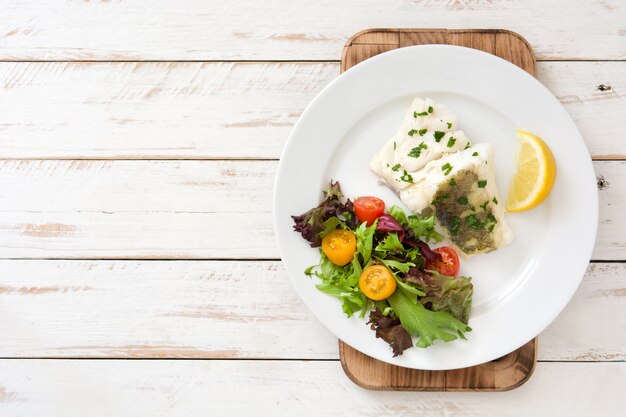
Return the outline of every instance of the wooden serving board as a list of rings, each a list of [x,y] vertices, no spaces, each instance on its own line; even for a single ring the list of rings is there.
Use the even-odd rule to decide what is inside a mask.
[[[339,350],[341,363],[346,374],[355,383],[364,388],[376,390],[420,391],[507,391],[520,386],[530,378],[536,365],[537,353],[537,337],[517,350],[499,359],[480,365],[468,368],[445,371],[435,371],[415,370],[391,365],[372,358],[339,341]],[[480,30],[412,29],[370,29],[358,33],[348,40],[343,50],[341,64],[341,72],[375,55],[401,47],[425,44],[446,44],[470,47],[494,54],[515,64],[535,76],[536,66],[533,52],[526,40],[516,33],[505,30]]]

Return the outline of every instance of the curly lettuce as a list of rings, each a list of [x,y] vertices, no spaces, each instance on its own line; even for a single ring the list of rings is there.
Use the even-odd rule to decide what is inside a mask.
[[[457,319],[464,323],[468,323],[471,308],[473,291],[473,285],[470,277],[458,276],[458,277],[442,275],[436,271],[421,271],[412,267],[404,277],[405,282],[409,282],[421,288],[427,295],[419,300],[432,311],[443,311],[449,313]]]
[[[317,277],[322,281],[316,285],[317,289],[327,294],[337,297],[342,303],[342,310],[349,318],[358,312],[362,318],[371,307],[371,302],[359,288],[359,279],[363,269],[362,265],[367,265],[371,257],[376,223],[368,227],[364,222],[354,231],[357,243],[357,251],[351,263],[344,266],[338,266],[332,263],[322,250],[320,265],[310,267],[305,270],[305,274]]]
[[[393,309],[394,314],[399,319],[402,326],[411,336],[416,336],[419,338],[416,344],[417,347],[425,348],[432,345],[435,340],[442,340],[446,343],[460,338],[465,339],[464,332],[471,331],[471,327],[457,319],[449,313],[444,311],[430,311],[419,301],[415,295],[408,292],[401,287],[399,287],[387,300]]]
[[[331,182],[328,189],[324,194],[324,200],[316,207],[298,216],[291,216],[294,221],[294,230],[302,235],[304,239],[308,241],[312,247],[320,247],[322,238],[321,234],[325,232],[329,232],[329,225],[324,223],[335,217],[339,221],[347,223],[347,227],[353,228],[356,224],[356,218],[353,205],[350,200],[343,201],[343,196],[339,182]]]
[[[411,215],[407,216],[403,209],[394,205],[389,209],[389,213],[398,223],[404,227],[406,238],[410,240],[419,240],[439,242],[444,238],[435,229],[435,219],[434,215],[426,216]]]

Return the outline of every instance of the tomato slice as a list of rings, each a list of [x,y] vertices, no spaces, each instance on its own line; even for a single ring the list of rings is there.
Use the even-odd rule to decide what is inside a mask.
[[[330,261],[334,264],[339,266],[343,266],[351,262],[356,251],[356,238],[353,232],[348,230],[338,229],[331,232],[325,237],[322,240],[322,249]]]
[[[368,226],[374,223],[374,221],[384,213],[385,205],[384,201],[376,197],[368,196],[362,197],[356,199],[353,204],[354,204],[355,212],[357,217],[360,222],[366,222]]]
[[[445,246],[432,250],[437,254],[441,255],[441,261],[434,261],[426,263],[426,269],[437,270],[440,274],[450,276],[455,276],[459,273],[460,263],[459,258],[455,250],[450,247]]]
[[[389,269],[383,265],[372,265],[363,270],[359,280],[359,286],[363,293],[369,298],[373,300],[382,300],[388,298],[396,289],[396,281]]]

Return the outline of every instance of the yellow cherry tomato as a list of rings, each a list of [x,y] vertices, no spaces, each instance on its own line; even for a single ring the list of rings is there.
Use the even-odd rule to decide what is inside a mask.
[[[396,289],[396,281],[390,270],[383,265],[372,265],[363,270],[359,280],[359,287],[367,297],[373,300],[382,300],[387,298],[393,294]]]
[[[341,229],[337,229],[328,234],[322,241],[322,249],[332,263],[339,266],[343,266],[351,262],[356,251],[356,239],[354,234],[350,231]]]

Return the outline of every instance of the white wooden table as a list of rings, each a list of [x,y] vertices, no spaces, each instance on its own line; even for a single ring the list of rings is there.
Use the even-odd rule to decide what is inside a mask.
[[[542,416],[626,416],[626,123],[626,3],[622,0],[497,1],[455,0],[246,1],[166,0],[123,1],[3,0],[0,9],[0,416],[140,416],[253,415],[257,417],[305,415]],[[297,297],[279,261],[272,228],[271,197],[276,162],[288,133],[308,102],[337,75],[341,46],[353,32],[370,27],[508,28],[519,32],[532,44],[538,59],[538,77],[560,99],[579,127],[592,154],[600,187],[600,225],[592,263],[572,303],[540,337],[539,363],[534,378],[517,390],[500,394],[368,392],[353,385],[340,370],[336,339],[316,321]]]

